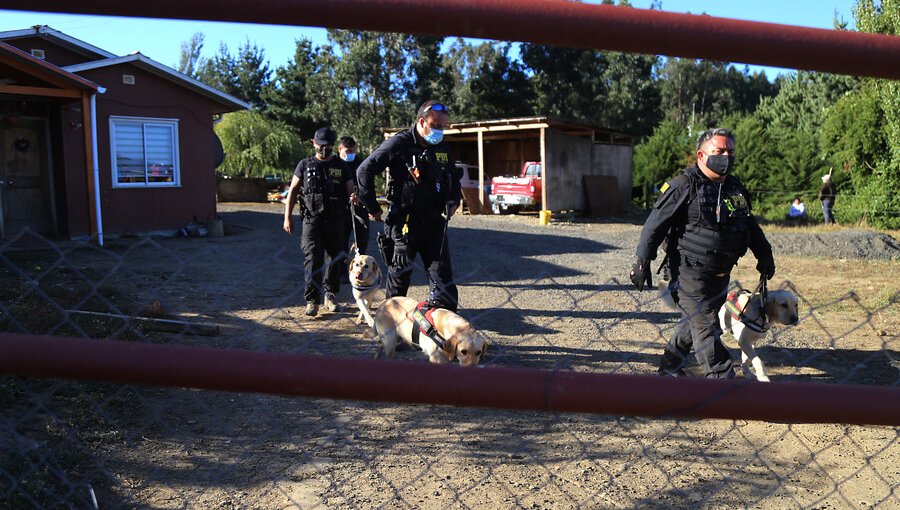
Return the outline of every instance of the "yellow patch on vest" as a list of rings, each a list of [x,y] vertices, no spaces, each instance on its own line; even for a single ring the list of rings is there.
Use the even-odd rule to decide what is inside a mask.
[[[660,192],[664,193],[670,186],[668,182],[666,182],[661,186],[660,191]]]
[[[748,204],[745,198],[742,194],[735,194],[730,198],[733,204],[736,209],[748,209]]]
[[[342,176],[342,172],[340,168],[330,168],[329,170],[331,178],[332,177],[338,178]]]
[[[448,154],[445,152],[437,152],[436,151],[435,156],[438,162],[445,163],[449,162]]]

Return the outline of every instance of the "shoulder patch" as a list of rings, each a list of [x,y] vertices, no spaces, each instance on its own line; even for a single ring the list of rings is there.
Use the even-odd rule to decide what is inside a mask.
[[[665,182],[660,188],[660,192],[664,193],[665,191],[669,189],[670,186],[668,182]]]

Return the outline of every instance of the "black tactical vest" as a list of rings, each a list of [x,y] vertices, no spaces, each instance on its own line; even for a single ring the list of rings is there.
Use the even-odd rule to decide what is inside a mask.
[[[392,206],[389,216],[421,213],[425,216],[433,216],[441,214],[450,198],[451,186],[452,166],[447,153],[441,145],[424,148],[417,144],[411,144],[405,148],[406,153],[403,158],[413,170],[405,172],[398,179],[394,174],[388,185],[386,198]],[[399,205],[399,210],[395,212],[395,205]]]
[[[678,247],[681,254],[699,261],[702,265],[715,271],[728,272],[747,251],[749,242],[749,223],[751,215],[747,191],[741,186],[737,180],[730,176],[721,184],[687,172],[691,187],[691,196],[687,202],[686,219],[682,233],[678,240]]]
[[[346,187],[343,178],[342,166],[335,162],[340,160],[335,157],[328,161],[320,161],[313,156],[302,160],[303,177],[302,198],[307,216],[315,216],[325,213],[335,213],[340,211],[348,202]]]

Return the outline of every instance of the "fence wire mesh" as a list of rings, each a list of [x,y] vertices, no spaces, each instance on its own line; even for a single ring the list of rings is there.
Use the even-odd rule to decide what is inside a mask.
[[[776,423],[736,420],[687,420],[510,411],[299,398],[3,376],[0,387],[0,508],[18,508],[900,508],[900,452],[897,427]],[[297,239],[283,234],[278,204],[225,207],[225,237],[200,239],[127,237],[109,240],[103,248],[81,242],[50,240],[27,233],[0,244],[0,329],[7,332],[337,356],[374,357],[375,345],[358,323],[347,285],[338,296],[346,310],[310,318],[303,314],[302,256]],[[640,224],[561,221],[541,228],[533,218],[463,216],[453,220],[449,236],[462,314],[491,341],[484,365],[625,374],[655,374],[663,346],[680,317],[662,304],[656,292],[637,293],[624,276],[632,259]],[[778,248],[779,271],[771,287],[791,290],[800,300],[800,324],[772,330],[758,348],[773,381],[899,386],[898,261],[798,256]],[[755,283],[751,262],[742,262],[732,276],[737,282]],[[410,296],[425,298],[424,270],[417,266]],[[424,363],[421,353],[407,349],[395,358]],[[741,359],[735,343],[724,337],[734,359]]]

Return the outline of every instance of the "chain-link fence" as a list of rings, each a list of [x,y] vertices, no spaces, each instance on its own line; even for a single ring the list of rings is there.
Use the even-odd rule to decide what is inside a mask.
[[[59,379],[6,376],[0,382],[0,508],[518,508],[900,508],[900,452],[897,427],[783,423],[737,419],[690,419],[580,414],[310,398]],[[0,329],[16,334],[108,339],[143,345],[246,350],[267,355],[372,358],[376,347],[357,318],[346,284],[338,295],[346,310],[310,318],[303,315],[302,257],[298,240],[281,232],[280,205],[255,205],[223,211],[226,235],[220,238],[120,238],[103,246],[22,235],[0,246]],[[541,369],[550,373],[652,375],[679,316],[661,303],[656,292],[637,293],[626,279],[640,223],[557,222],[541,228],[533,217],[461,217],[453,220],[449,236],[462,313],[491,342],[482,368],[470,369],[480,377],[502,368]],[[775,241],[779,271],[771,286],[791,290],[800,300],[800,324],[775,328],[756,346],[776,387],[829,388],[850,384],[883,390],[885,414],[897,414],[900,360],[897,315],[898,261],[795,256]],[[457,385],[431,381],[436,396],[465,391],[458,400],[490,402],[510,389],[502,385]],[[407,363],[430,369],[421,353],[411,348],[380,364],[402,381]],[[196,361],[197,371],[233,379],[235,370],[213,356]],[[677,393],[695,391],[698,380],[652,377],[653,384],[665,380]],[[410,296],[425,298],[424,272],[417,266]],[[752,262],[740,263],[732,277],[754,284]],[[248,373],[282,370],[247,355]],[[849,403],[838,400],[817,404],[842,417]],[[335,376],[349,385],[364,379],[360,372],[348,370]],[[401,398],[404,386],[388,376],[382,384]],[[635,389],[611,386],[596,395],[601,398]],[[154,380],[170,376],[171,366],[161,361]],[[763,383],[748,383],[743,391],[766,391]],[[101,352],[87,350],[71,357],[101,357]],[[221,379],[208,387],[242,387]],[[726,336],[733,358],[741,359],[735,343]],[[741,399],[735,399],[733,416],[741,416]],[[693,360],[687,371],[700,375]],[[660,397],[637,394],[635,401]]]

